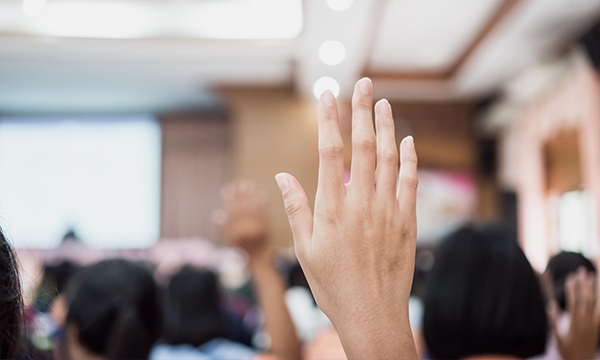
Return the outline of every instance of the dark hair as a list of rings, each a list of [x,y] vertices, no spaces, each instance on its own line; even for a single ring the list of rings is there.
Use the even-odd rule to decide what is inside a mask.
[[[435,263],[429,275],[425,293],[423,332],[431,357],[441,359],[455,359],[487,354],[510,355],[522,358],[527,358],[543,353],[546,345],[547,321],[540,283],[536,275],[517,242],[514,234],[505,228],[497,225],[470,226],[459,229],[443,241],[436,252]]]
[[[6,239],[0,228],[0,330],[0,359],[15,358],[20,344],[23,316],[23,305],[18,268],[15,255],[12,248]]]
[[[171,278],[167,288],[165,304],[165,327],[164,340],[171,345],[190,344],[196,347],[214,338],[221,337],[227,337],[227,326],[220,305],[218,282],[215,273],[207,270],[203,270],[186,267],[181,270]]]
[[[47,312],[55,298],[65,292],[68,283],[72,276],[75,275],[81,266],[69,261],[65,261],[55,264],[46,264],[43,271],[44,275],[41,282],[36,291],[34,303],[34,308],[39,311],[43,312]]]
[[[76,325],[79,343],[89,351],[109,359],[143,359],[147,358],[153,345],[160,336],[162,319],[158,289],[150,273],[140,265],[121,259],[114,259],[101,262],[84,269],[77,275],[73,284],[74,290],[67,317],[67,324]]]
[[[577,271],[581,266],[587,270],[585,271],[596,273],[596,269],[592,262],[579,253],[563,251],[552,257],[548,262],[546,270],[549,274],[552,282],[552,289],[554,297],[563,311],[566,309],[565,288],[566,279],[569,274]]]

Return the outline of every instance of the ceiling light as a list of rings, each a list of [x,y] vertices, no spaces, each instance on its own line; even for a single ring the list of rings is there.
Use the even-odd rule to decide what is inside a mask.
[[[316,98],[319,99],[323,91],[328,89],[332,91],[333,95],[336,97],[338,96],[340,91],[340,87],[337,81],[330,77],[322,77],[316,81],[313,86],[313,93]]]
[[[22,19],[16,19],[6,22],[4,16],[0,20],[0,32],[16,32],[23,34],[63,37],[103,38],[120,39],[176,37],[218,39],[293,39],[301,33],[303,24],[302,0],[246,0],[206,1],[184,0],[173,2],[150,2],[142,0],[52,0],[44,7],[47,0],[23,0],[23,12],[29,16],[37,16],[44,10],[43,16],[36,23],[26,22]],[[2,5],[0,0],[0,14],[4,15]]]
[[[328,6],[332,9],[338,11],[342,11],[348,9],[352,5],[354,0],[326,0]]]
[[[22,9],[25,15],[29,16],[30,17],[36,17],[40,15],[43,11],[45,6],[46,0],[24,0],[23,2]]]
[[[339,64],[345,60],[346,56],[346,48],[341,42],[333,40],[329,40],[331,41],[326,41],[319,46],[318,53],[319,58],[324,64],[329,65],[335,65]]]

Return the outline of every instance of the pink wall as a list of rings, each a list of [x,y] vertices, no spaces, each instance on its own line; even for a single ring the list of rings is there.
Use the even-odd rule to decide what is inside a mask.
[[[578,129],[579,133],[583,185],[595,195],[596,208],[600,210],[600,79],[594,69],[586,62],[582,61],[555,91],[526,109],[517,123],[514,134],[516,138],[517,156],[513,159],[518,170],[516,186],[519,200],[519,233],[524,250],[535,269],[541,271],[545,268],[548,258],[556,249],[552,246],[549,229],[550,225],[548,212],[543,151],[543,144],[550,138],[563,130]]]

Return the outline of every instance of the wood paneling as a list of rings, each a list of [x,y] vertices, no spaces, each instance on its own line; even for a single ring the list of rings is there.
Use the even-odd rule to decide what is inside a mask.
[[[424,168],[431,168],[474,172],[476,165],[476,144],[473,133],[473,105],[469,103],[411,103],[393,102],[392,106],[396,124],[397,140],[400,141],[405,135],[413,135],[415,139],[415,144],[419,159],[419,167]]]
[[[285,213],[281,194],[273,177],[280,172],[287,172],[295,176],[302,185],[312,206],[316,192],[318,163],[316,101],[302,99],[290,89],[228,89],[223,91],[224,96],[230,106],[233,130],[233,151],[234,177],[251,179],[261,188],[266,190],[270,198],[270,213],[273,225],[273,242],[279,246],[290,246],[292,242],[291,230]]]
[[[219,193],[221,186],[231,179],[231,126],[222,116],[199,115],[177,115],[163,116],[161,120],[163,137],[162,164],[161,238],[172,238],[201,237],[213,240],[221,239],[218,230],[212,223],[210,217],[213,210],[219,207],[221,203]]]

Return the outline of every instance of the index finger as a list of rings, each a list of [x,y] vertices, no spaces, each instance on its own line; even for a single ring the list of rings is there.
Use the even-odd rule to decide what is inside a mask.
[[[325,90],[320,98],[318,106],[318,130],[319,162],[318,191],[317,192],[318,196],[339,198],[345,192],[344,179],[344,146],[339,127],[339,118],[336,101],[334,96],[329,90]]]

